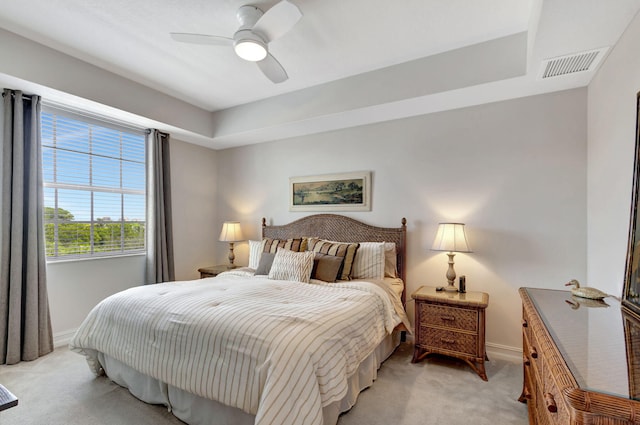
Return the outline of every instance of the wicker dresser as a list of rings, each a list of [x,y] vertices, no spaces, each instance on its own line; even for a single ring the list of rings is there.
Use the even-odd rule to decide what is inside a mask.
[[[638,383],[640,352],[640,326],[637,319],[626,314],[614,298],[606,298],[607,307],[592,301],[574,297],[567,291],[521,288],[520,293],[523,304],[523,361],[524,383],[520,401],[528,403],[530,424],[554,424],[607,425],[640,424],[640,403]]]
[[[458,358],[468,363],[483,380],[487,380],[484,364],[486,358],[485,341],[485,310],[488,305],[489,295],[483,292],[468,292],[464,293],[437,291],[435,287],[423,286],[411,295],[415,302],[415,345],[412,363],[418,362],[430,353],[436,353]]]

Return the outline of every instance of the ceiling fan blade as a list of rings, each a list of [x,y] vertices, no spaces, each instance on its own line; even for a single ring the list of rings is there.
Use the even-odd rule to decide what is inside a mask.
[[[283,35],[291,29],[298,21],[302,16],[300,9],[295,5],[286,0],[282,0],[271,8],[260,17],[252,29],[252,31],[256,32],[263,36],[267,43]]]
[[[288,75],[282,66],[271,54],[267,54],[266,58],[256,63],[261,70],[268,79],[277,84],[285,81],[288,79]]]
[[[186,33],[170,33],[171,37],[176,41],[181,42],[195,44],[214,45],[229,46],[233,44],[233,39],[226,37],[211,35],[202,34]]]

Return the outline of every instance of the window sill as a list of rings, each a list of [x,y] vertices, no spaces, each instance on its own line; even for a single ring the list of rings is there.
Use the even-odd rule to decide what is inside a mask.
[[[146,256],[146,252],[139,252],[141,253],[119,254],[110,255],[91,257],[79,257],[48,260],[46,262],[47,265],[59,264],[75,262],[96,261],[113,259],[131,257],[135,257]]]

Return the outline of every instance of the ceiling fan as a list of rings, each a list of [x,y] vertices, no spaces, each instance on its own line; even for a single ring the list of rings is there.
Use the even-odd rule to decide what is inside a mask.
[[[272,41],[288,32],[298,21],[303,16],[298,7],[286,0],[282,0],[265,12],[252,5],[244,5],[239,8],[236,15],[241,25],[232,38],[214,35],[187,33],[170,33],[171,37],[176,41],[188,43],[224,46],[232,46],[238,56],[245,60],[255,62],[266,77],[276,84],[288,80],[288,76],[282,65],[268,52],[268,44]]]

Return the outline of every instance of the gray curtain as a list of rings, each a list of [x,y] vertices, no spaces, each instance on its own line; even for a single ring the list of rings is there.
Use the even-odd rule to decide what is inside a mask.
[[[169,140],[170,135],[156,130],[151,130],[147,136],[147,211],[146,240],[147,250],[146,273],[146,282],[150,284],[175,280],[173,246],[171,203],[170,170]]]
[[[5,89],[3,93],[3,121],[2,135],[3,139],[1,183],[2,188],[0,250],[0,364],[14,364],[24,360],[33,360],[54,350],[46,284],[46,262],[44,245],[43,204],[40,128],[40,96],[25,96],[22,92]]]

